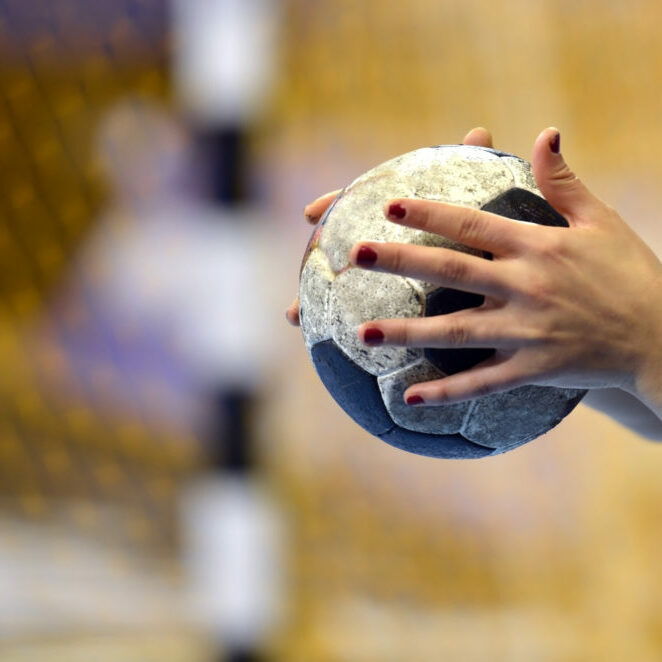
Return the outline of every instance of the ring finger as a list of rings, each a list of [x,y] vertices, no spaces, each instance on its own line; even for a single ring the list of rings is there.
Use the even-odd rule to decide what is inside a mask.
[[[361,341],[370,346],[386,345],[425,348],[494,348],[504,350],[512,350],[537,342],[534,334],[527,335],[527,330],[522,327],[513,328],[504,323],[503,316],[499,311],[476,308],[443,315],[415,318],[384,319],[366,322],[359,327],[358,334]]]

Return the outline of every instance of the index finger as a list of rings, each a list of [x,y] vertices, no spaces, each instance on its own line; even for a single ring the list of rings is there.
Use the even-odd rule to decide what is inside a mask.
[[[473,248],[501,255],[517,253],[531,241],[534,228],[530,223],[515,220],[483,210],[435,201],[416,199],[393,199],[386,204],[384,211],[387,218],[396,223],[446,237]],[[539,232],[541,227],[536,226]]]
[[[464,145],[470,145],[491,148],[493,147],[493,141],[491,133],[485,127],[475,127],[467,133],[462,141]]]

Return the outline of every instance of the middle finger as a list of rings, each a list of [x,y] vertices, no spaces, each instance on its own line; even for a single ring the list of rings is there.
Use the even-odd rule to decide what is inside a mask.
[[[351,263],[362,268],[396,274],[429,282],[436,285],[504,299],[513,289],[506,266],[501,260],[499,263],[451,249],[440,247],[430,247],[397,243],[360,242],[354,245],[350,252],[349,258]]]

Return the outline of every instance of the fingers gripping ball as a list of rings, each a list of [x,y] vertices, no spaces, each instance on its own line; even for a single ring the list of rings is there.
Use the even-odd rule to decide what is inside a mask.
[[[438,235],[391,223],[384,217],[383,206],[391,198],[422,198],[487,210],[513,219],[548,225],[567,226],[567,222],[544,200],[536,186],[529,163],[511,155],[486,148],[471,146],[443,146],[420,149],[393,159],[365,173],[341,192],[316,226],[305,253],[300,274],[300,315],[304,340],[318,374],[333,398],[359,425],[393,446],[422,455],[446,458],[471,458],[502,453],[532,440],[554,427],[576,406],[586,391],[529,385],[463,402],[440,406],[407,406],[402,395],[411,384],[437,379],[467,369],[491,356],[492,349],[426,349],[388,346],[368,347],[359,340],[356,329],[364,322],[377,319],[440,315],[480,305],[483,297],[392,274],[360,269],[349,264],[348,253],[357,241],[384,241],[446,247],[487,258],[491,257]]]

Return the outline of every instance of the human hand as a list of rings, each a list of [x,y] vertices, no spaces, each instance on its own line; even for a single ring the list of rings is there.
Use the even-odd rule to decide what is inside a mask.
[[[313,225],[317,224],[321,217],[329,206],[341,191],[340,189],[325,194],[308,204],[304,209],[304,216],[307,222]],[[291,325],[296,326],[300,325],[298,296],[297,296],[286,310],[286,319]]]
[[[340,189],[325,194],[309,204],[304,209],[304,215],[306,219],[310,224],[315,225],[320,219],[326,210],[340,192]],[[482,127],[476,127],[466,134],[463,140],[463,144],[486,147],[492,147],[492,137],[489,131]],[[295,327],[300,325],[298,296],[286,310],[286,320]]]
[[[495,347],[494,356],[468,370],[439,380],[412,385],[404,394],[409,404],[435,405],[464,400],[528,384],[584,388],[620,387],[636,396],[662,418],[662,308],[659,304],[662,291],[662,263],[616,212],[591,194],[565,163],[559,149],[560,141],[557,129],[545,129],[535,142],[532,161],[535,178],[545,199],[569,221],[569,229],[524,224],[483,211],[433,201],[399,199],[388,202],[384,213],[392,222],[436,233],[493,254],[492,261],[444,248],[389,243],[359,242],[350,251],[350,261],[357,266],[417,278],[443,286],[485,295],[482,306],[441,316],[370,321],[359,326],[359,336],[367,345],[384,344],[415,347]]]

